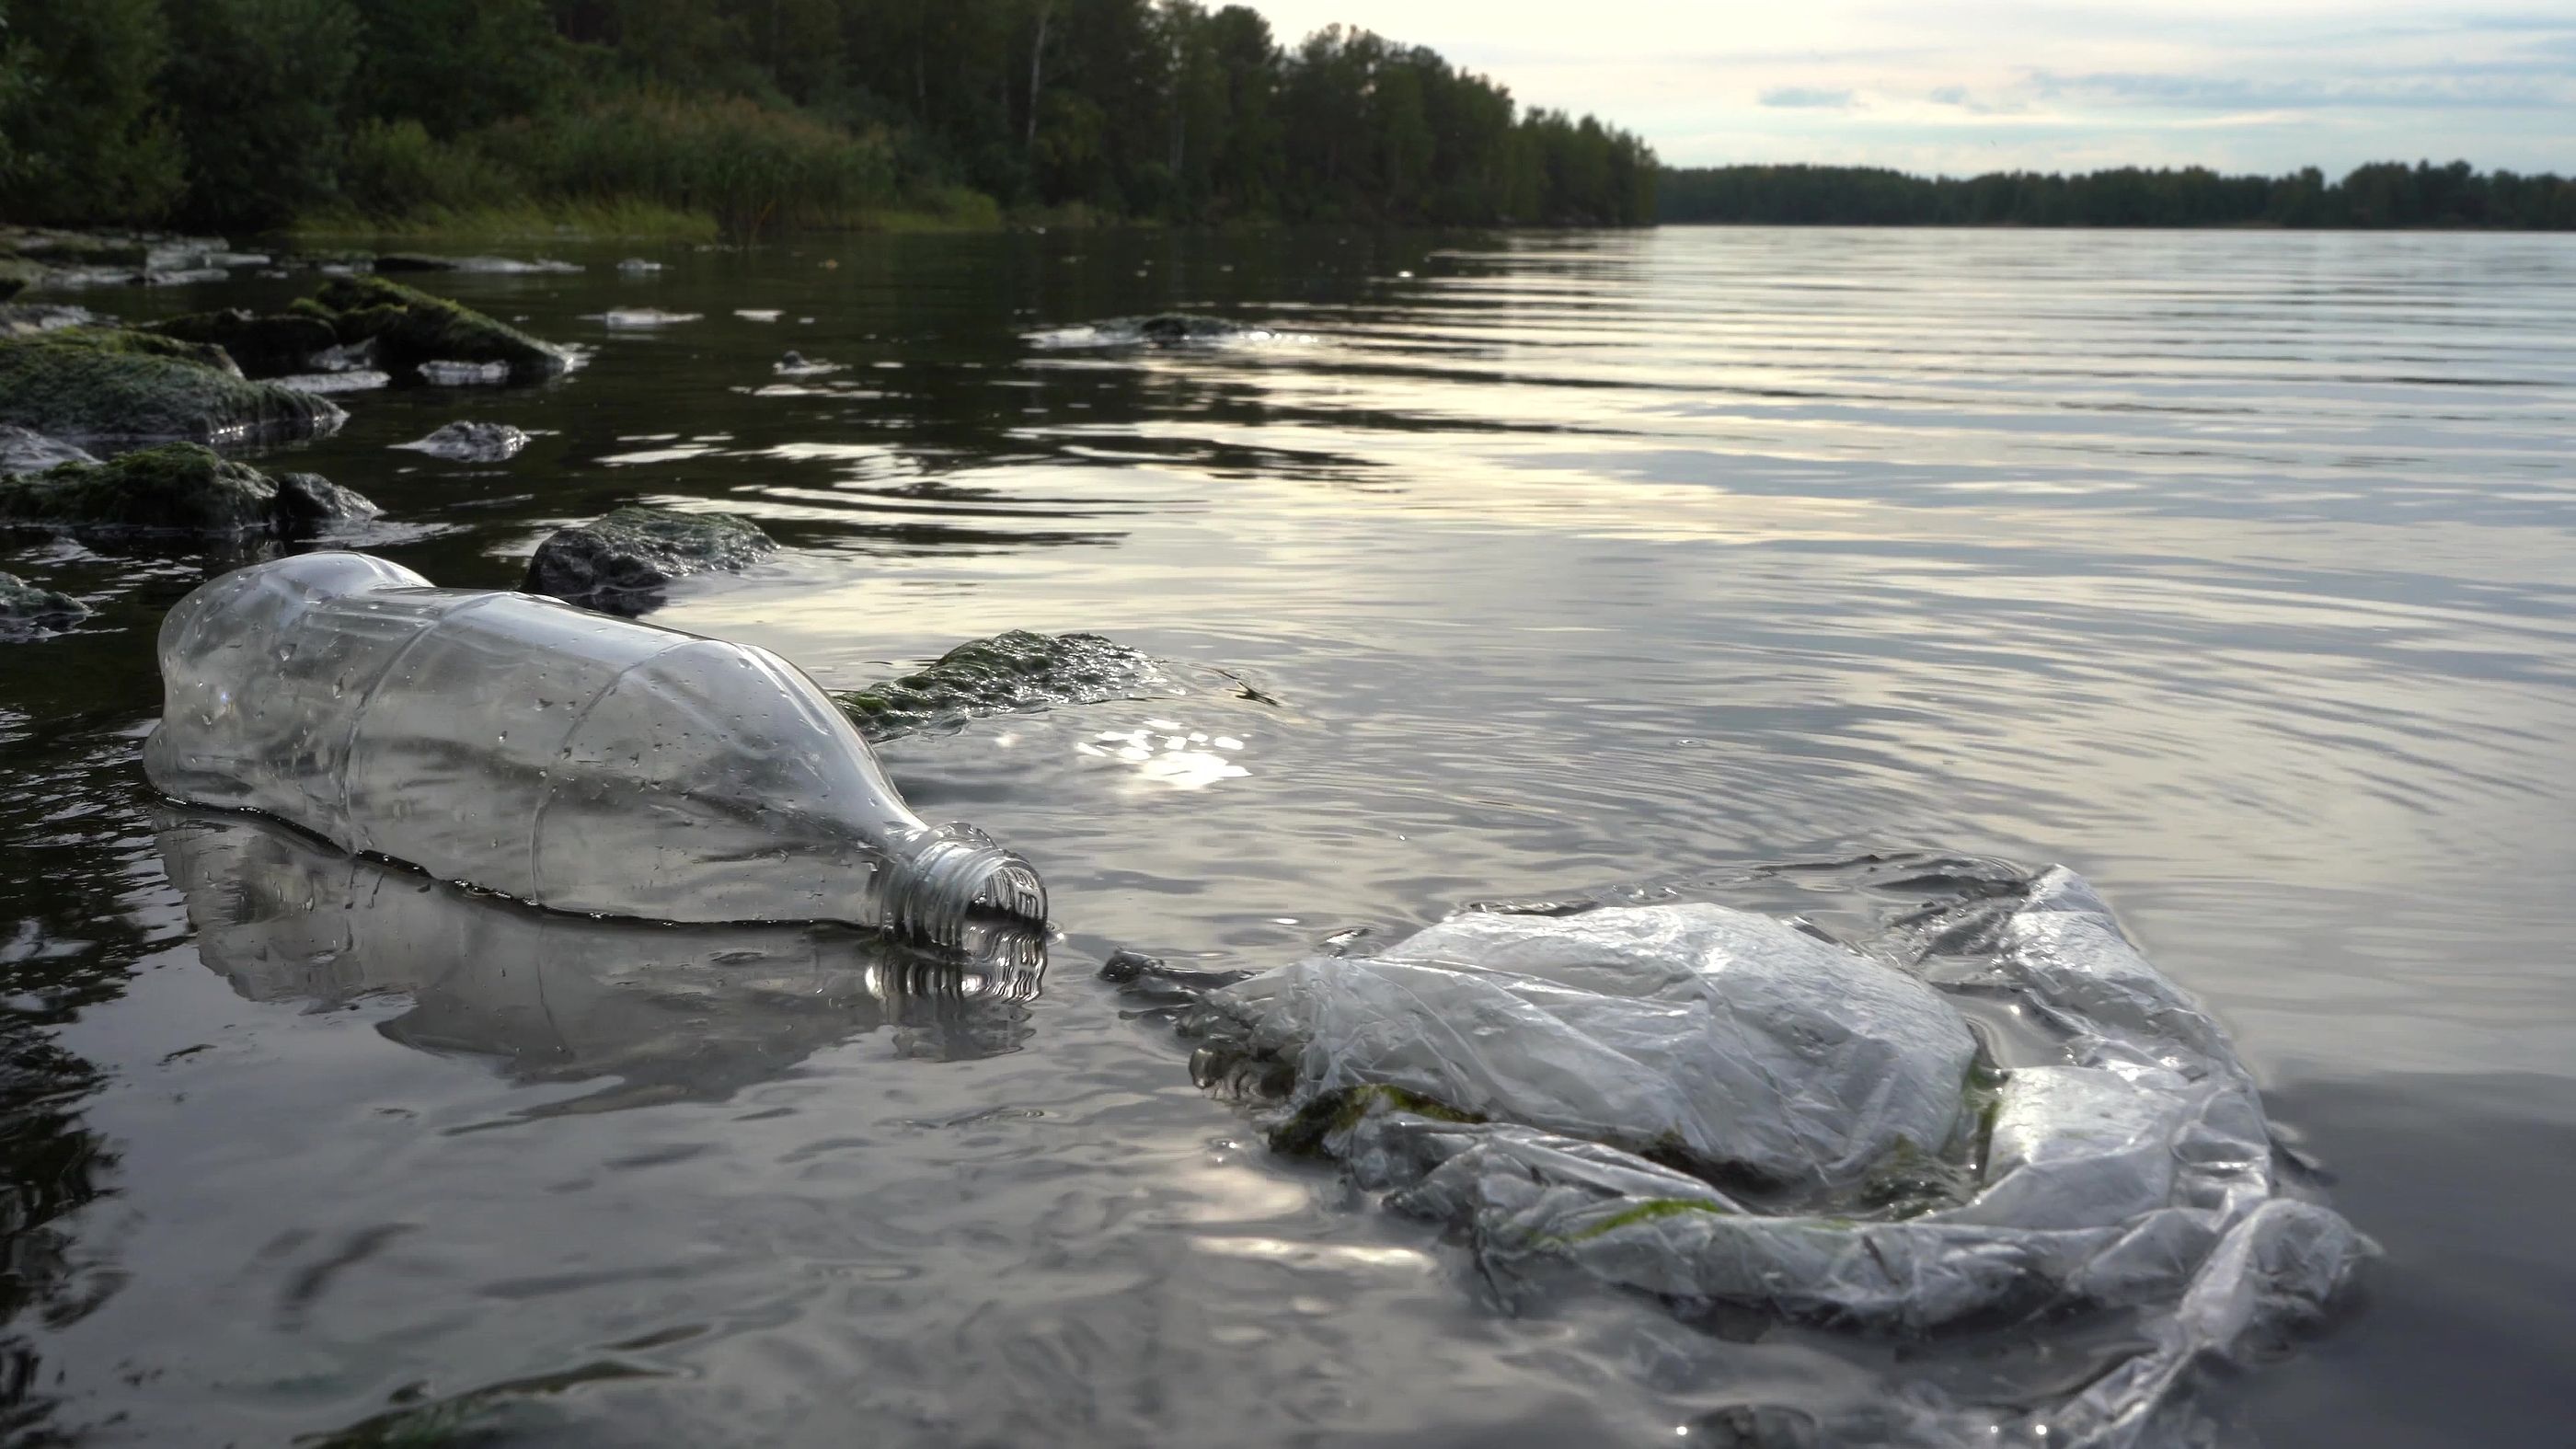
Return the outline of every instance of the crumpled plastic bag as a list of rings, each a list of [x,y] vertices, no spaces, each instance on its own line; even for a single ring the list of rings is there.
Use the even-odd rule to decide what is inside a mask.
[[[1937,1152],[1959,1131],[1975,1038],[1931,987],[1771,919],[1711,904],[1599,911],[1567,918],[1468,913],[1431,927],[1377,956],[1313,958],[1226,988],[1213,1004],[1253,1027],[1255,1048],[1298,1057],[1300,1104],[1362,1087],[1391,1086],[1463,1113],[1729,1166],[1763,1182],[1823,1187],[1906,1143]]]
[[[1858,1332],[1914,1336],[2088,1310],[2131,1311],[2145,1344],[2079,1392],[2001,1424],[2008,1441],[2128,1449],[2160,1443],[2170,1404],[2199,1361],[2234,1358],[2325,1310],[2372,1248],[2347,1222],[2282,1181],[2257,1092],[2217,1024],[2147,963],[2088,884],[2059,867],[2018,892],[1925,924],[1916,960],[1876,961],[1762,917],[1711,905],[1616,906],[1569,916],[1461,915],[1377,956],[1308,959],[1208,994],[1215,1021],[1253,1054],[1294,1064],[1285,1113],[1390,1207],[1462,1229],[1485,1281],[1508,1294],[1568,1269],[1684,1307],[1715,1304]],[[2001,1072],[1980,1053],[1969,1015],[2020,1023]],[[1876,1191],[1891,1174],[1931,1184],[1913,1197]]]

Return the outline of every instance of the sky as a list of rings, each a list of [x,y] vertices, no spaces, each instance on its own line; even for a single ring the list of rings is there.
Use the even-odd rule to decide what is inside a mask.
[[[2468,160],[2483,168],[2576,172],[2576,0],[2172,0],[2158,5],[2047,0],[1765,0],[1550,0],[1250,0],[1287,44],[1336,21],[1430,48],[1507,86],[1521,103],[1595,114],[1644,136],[1668,165],[1795,161],[1881,165],[1928,173],[2194,164],[2273,174],[2315,164],[2336,175],[2367,160]]]

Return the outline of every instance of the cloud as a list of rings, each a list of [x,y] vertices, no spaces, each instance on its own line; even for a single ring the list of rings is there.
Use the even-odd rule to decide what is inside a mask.
[[[1759,96],[1760,105],[1772,108],[1849,110],[1855,105],[1854,92],[1848,89],[1826,89],[1799,87],[1783,87],[1765,91]]]
[[[2225,76],[2145,73],[2105,73],[2062,75],[2045,71],[2033,72],[2028,82],[2043,97],[2077,96],[2181,110],[2417,109],[2462,110],[2576,108],[2576,77],[2538,76],[2499,82],[2495,67],[2456,67],[2357,80],[2284,82]]]
[[[1536,0],[1250,0],[1288,37],[1329,21],[1354,21],[1490,74],[1524,104],[1589,113],[1639,133],[1672,165],[1824,161],[1929,170],[2068,169],[2127,163],[2284,172],[2313,163],[2335,173],[2388,157],[2463,156],[2482,166],[2565,173],[2576,161],[2565,118],[2576,113],[2576,15],[2568,0],[1954,0],[1933,8],[1887,0],[1803,0],[1796,6],[1679,5],[1672,0],[1590,0],[1578,11]]]
[[[1936,104],[1956,108],[1977,116],[2019,115],[2030,111],[2029,102],[2017,99],[1989,99],[1974,95],[1966,87],[1954,84],[1937,87],[1926,93],[1926,98]]]

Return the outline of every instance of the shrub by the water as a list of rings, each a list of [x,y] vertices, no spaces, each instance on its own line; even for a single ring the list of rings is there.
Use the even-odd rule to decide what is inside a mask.
[[[369,122],[362,124],[350,138],[340,189],[341,201],[363,219],[385,219],[422,214],[460,214],[520,200],[525,182],[520,173],[471,146],[438,140],[415,118]]]
[[[635,196],[682,210],[710,213],[727,234],[746,241],[782,227],[847,224],[893,199],[896,190],[891,150],[878,135],[857,135],[795,113],[770,109],[746,99],[637,94],[564,115],[507,122],[479,139],[485,153],[511,156],[535,193],[550,198],[599,201]]]

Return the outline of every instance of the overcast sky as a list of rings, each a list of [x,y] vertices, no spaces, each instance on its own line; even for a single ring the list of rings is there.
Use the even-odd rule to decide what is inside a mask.
[[[1671,165],[1777,161],[1866,163],[1956,174],[2007,168],[2069,169],[2135,163],[2278,172],[2313,163],[2337,174],[2366,159],[2468,159],[2484,167],[2576,172],[2576,0],[2176,0],[2156,5],[2057,0],[1763,0],[1551,0],[1250,0],[1288,44],[1336,20],[1434,49],[1507,85],[1522,103],[1593,112],[1644,135]]]

